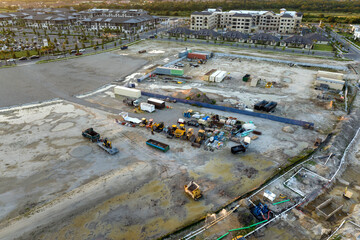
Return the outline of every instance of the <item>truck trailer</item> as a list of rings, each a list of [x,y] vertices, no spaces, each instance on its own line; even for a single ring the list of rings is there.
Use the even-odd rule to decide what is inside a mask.
[[[140,98],[141,96],[141,91],[137,89],[124,87],[120,86],[116,86],[115,88],[114,86],[114,93],[118,95],[133,98]]]
[[[165,102],[165,101],[154,98],[149,98],[147,102],[150,104],[153,104],[154,105],[156,109],[162,109],[166,107]]]

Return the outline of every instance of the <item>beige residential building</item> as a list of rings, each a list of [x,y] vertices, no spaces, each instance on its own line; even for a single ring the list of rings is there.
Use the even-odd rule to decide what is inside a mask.
[[[301,13],[293,11],[286,11],[286,9],[280,9],[280,13],[275,13],[271,11],[260,11],[238,10],[232,10],[228,12],[222,12],[221,9],[210,9],[200,12],[194,12],[191,16],[191,30],[210,29],[217,28],[248,33],[257,31],[287,33],[294,33],[299,29],[303,15]]]

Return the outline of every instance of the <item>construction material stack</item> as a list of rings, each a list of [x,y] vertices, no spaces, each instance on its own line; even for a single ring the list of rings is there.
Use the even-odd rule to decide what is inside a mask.
[[[184,74],[184,70],[182,69],[177,68],[163,67],[157,67],[154,72],[155,74],[162,75],[166,75],[179,76],[183,76]]]

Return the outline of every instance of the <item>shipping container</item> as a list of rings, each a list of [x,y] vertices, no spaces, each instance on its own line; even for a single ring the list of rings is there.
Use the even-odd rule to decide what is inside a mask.
[[[140,109],[143,111],[149,112],[150,113],[155,111],[155,105],[143,102],[140,104]]]
[[[344,74],[340,73],[329,72],[325,71],[318,71],[317,73],[317,77],[329,78],[333,79],[342,80],[344,79]]]
[[[161,67],[157,67],[154,72],[156,74],[163,75],[167,75],[182,76],[184,74],[184,70],[182,69],[175,68]]]
[[[166,102],[158,99],[153,98],[149,98],[148,101],[148,103],[155,105],[155,108],[160,109],[162,109],[166,107],[165,103]]]
[[[171,69],[171,75],[178,76],[182,76],[184,74],[184,70],[182,69]]]
[[[207,81],[209,81],[210,76],[215,72],[218,70],[215,69],[213,69],[203,75],[202,80]]]
[[[201,59],[205,60],[207,59],[207,55],[206,54],[198,53],[188,53],[188,56],[186,56],[190,59]]]
[[[222,80],[226,77],[227,73],[226,71],[222,71],[217,75],[215,77],[215,82],[219,82],[224,81]]]
[[[141,91],[137,89],[124,87],[120,86],[116,86],[115,88],[114,86],[114,93],[118,95],[123,96],[135,98],[140,98],[141,96]]]
[[[221,71],[222,70],[218,70],[215,72],[211,75],[210,74],[209,81],[210,82],[215,82],[215,78]]]

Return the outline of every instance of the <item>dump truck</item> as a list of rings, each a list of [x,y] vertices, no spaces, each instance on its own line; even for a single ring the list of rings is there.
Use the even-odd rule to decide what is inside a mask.
[[[198,132],[196,137],[193,137],[192,142],[191,146],[192,144],[192,146],[200,148],[200,147],[203,142],[205,138],[205,131],[201,129]]]
[[[100,139],[97,143],[98,146],[105,151],[111,155],[113,155],[119,152],[119,150],[117,148],[113,147],[112,146],[111,140],[110,142],[107,138],[103,139]]]
[[[202,195],[199,185],[193,181],[189,181],[191,182],[189,184],[184,186],[185,193],[186,193],[195,200],[197,200],[202,197]]]
[[[146,144],[152,147],[160,150],[164,152],[167,152],[169,149],[170,148],[169,145],[160,142],[152,139],[148,139],[150,140],[146,141]]]
[[[100,134],[94,131],[93,128],[89,128],[87,129],[82,132],[82,137],[83,135],[86,139],[87,138],[93,142],[97,142],[100,138]]]
[[[179,128],[177,128],[174,132],[174,136],[177,138],[183,138],[185,136],[186,138],[186,129],[184,125],[185,124],[180,124]]]

